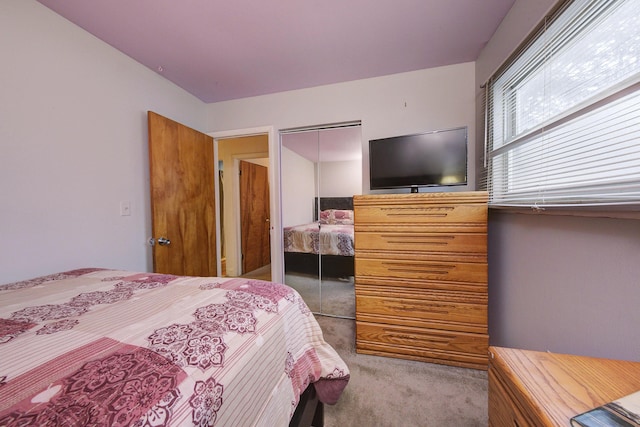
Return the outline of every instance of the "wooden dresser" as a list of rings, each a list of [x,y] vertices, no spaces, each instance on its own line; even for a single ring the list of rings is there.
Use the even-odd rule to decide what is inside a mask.
[[[554,426],[569,427],[571,417],[634,392],[640,390],[640,363],[562,354],[495,347],[490,347],[489,390],[489,427],[541,427]]]
[[[446,193],[394,194],[354,196],[356,325],[356,351],[361,353],[424,361],[478,369],[487,369],[488,331],[487,319],[488,303],[487,280],[487,192],[451,192]]]

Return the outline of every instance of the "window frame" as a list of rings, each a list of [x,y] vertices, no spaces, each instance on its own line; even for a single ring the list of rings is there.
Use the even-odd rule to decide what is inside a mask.
[[[485,148],[483,153],[485,172],[480,187],[486,191],[490,185],[492,191],[497,184],[503,187],[500,191],[511,192],[508,188],[513,179],[510,172],[505,172],[499,179],[491,175],[495,168],[490,164],[497,155],[504,154],[501,167],[508,171],[514,148],[530,139],[549,131],[547,127],[556,128],[601,106],[609,103],[630,93],[640,92],[640,72],[635,72],[633,79],[635,83],[626,85],[622,90],[613,90],[621,84],[611,86],[600,96],[593,99],[582,100],[568,110],[534,125],[518,136],[519,112],[518,108],[509,108],[518,104],[517,89],[519,84],[535,73],[528,72],[509,84],[508,90],[504,90],[500,95],[501,109],[501,128],[502,136],[499,147],[494,149],[492,139],[495,116],[493,106],[495,102],[493,91],[493,83],[501,76],[544,36],[547,27],[551,25],[573,4],[575,0],[566,0],[558,3],[530,34],[521,45],[494,74],[486,84],[484,98]],[[490,203],[491,208],[520,212],[532,212],[568,215],[616,217],[629,218],[640,218],[640,199],[634,200],[632,205],[611,205],[603,204],[596,206],[563,205],[555,206],[538,206],[533,202],[528,204],[514,205]],[[545,61],[537,60],[534,70],[543,70]],[[563,46],[569,41],[563,40]]]

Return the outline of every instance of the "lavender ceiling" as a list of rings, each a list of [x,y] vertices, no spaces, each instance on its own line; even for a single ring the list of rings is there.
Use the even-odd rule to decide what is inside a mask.
[[[44,5],[208,103],[392,74],[458,63],[473,61],[491,37],[515,0],[199,0],[37,0]]]

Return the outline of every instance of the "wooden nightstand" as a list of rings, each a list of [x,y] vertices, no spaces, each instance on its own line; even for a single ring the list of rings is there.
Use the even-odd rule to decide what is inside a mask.
[[[570,417],[636,391],[640,390],[640,362],[635,362],[597,358],[495,347],[489,347],[489,427],[557,426],[570,427]]]

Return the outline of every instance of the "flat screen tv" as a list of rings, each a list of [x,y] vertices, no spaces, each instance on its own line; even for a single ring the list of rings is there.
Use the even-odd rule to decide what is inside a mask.
[[[411,188],[411,192],[417,192],[419,187],[447,186],[462,185],[467,184],[467,127],[434,131],[417,134],[392,137],[370,140],[369,144],[370,190],[406,188]]]

